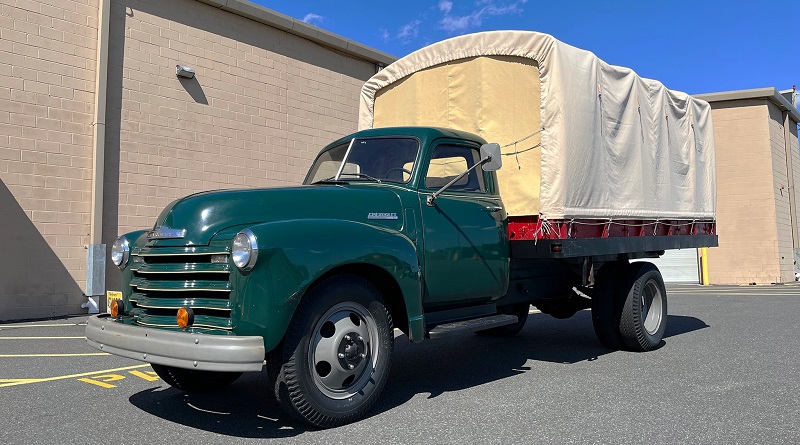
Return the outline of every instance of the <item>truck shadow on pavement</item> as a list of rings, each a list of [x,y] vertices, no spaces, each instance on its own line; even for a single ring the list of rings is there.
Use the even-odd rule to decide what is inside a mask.
[[[419,394],[428,394],[429,399],[449,392],[458,391],[519,375],[535,369],[538,361],[543,369],[547,363],[590,366],[600,357],[609,354],[633,354],[613,351],[602,347],[594,336],[590,312],[584,310],[567,320],[557,320],[543,314],[533,314],[521,333],[511,338],[486,337],[468,334],[412,345],[405,336],[396,337],[392,371],[389,381],[375,407],[368,412],[368,417],[376,416],[401,406]],[[272,396],[267,383],[266,372],[245,374],[227,389],[215,393],[187,395],[164,384],[132,395],[129,400],[134,406],[157,417],[197,429],[230,436],[249,438],[287,438],[309,431],[286,415]],[[666,343],[673,337],[710,327],[704,322],[691,316],[670,315],[665,335]],[[355,424],[338,429],[359,428]]]

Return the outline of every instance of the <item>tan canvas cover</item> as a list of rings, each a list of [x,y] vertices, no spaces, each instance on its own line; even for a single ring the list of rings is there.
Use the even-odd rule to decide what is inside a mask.
[[[709,104],[682,93],[668,90],[659,82],[638,77],[631,69],[608,65],[589,52],[568,45],[546,34],[522,31],[495,31],[462,36],[436,43],[400,59],[373,76],[362,88],[359,129],[403,125],[443,126],[477,133],[489,141],[504,144],[504,166],[498,173],[502,195],[510,215],[539,215],[549,219],[581,218],[713,219],[715,210],[715,167],[713,131]]]

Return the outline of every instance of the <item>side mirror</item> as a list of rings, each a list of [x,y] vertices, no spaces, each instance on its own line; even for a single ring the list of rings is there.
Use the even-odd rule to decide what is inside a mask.
[[[485,171],[495,171],[500,169],[502,165],[501,147],[496,143],[488,143],[490,144],[485,144],[480,147],[480,153],[482,160],[487,160],[482,165],[482,169]]]

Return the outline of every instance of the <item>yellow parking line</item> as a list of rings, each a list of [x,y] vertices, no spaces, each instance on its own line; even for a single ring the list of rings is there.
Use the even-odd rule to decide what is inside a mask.
[[[9,380],[14,380],[16,381],[5,383],[0,383],[0,388],[5,387],[21,385],[33,383],[37,383],[76,378],[94,375],[114,372],[141,368],[151,366],[148,364],[144,364],[142,365],[137,365],[119,368],[96,371],[77,374],[68,375],[45,378],[31,379],[6,379]],[[4,382],[1,379],[0,382]]]
[[[4,337],[0,336],[0,340],[33,340],[56,339],[85,339],[85,336],[79,336],[57,337]]]
[[[10,328],[19,328],[42,327],[67,327],[86,326],[86,323],[79,323],[77,324],[44,324],[26,325],[22,325],[4,326],[0,325],[0,330]]]
[[[23,357],[62,357],[85,356],[100,356],[111,355],[108,353],[76,353],[74,354],[0,354],[0,358]]]

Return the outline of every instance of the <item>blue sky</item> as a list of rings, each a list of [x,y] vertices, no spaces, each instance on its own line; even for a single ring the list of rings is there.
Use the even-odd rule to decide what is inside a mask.
[[[630,67],[642,76],[659,80],[669,88],[692,94],[765,87],[775,87],[782,91],[800,83],[800,2],[787,0],[672,1],[636,0],[600,1],[570,0],[552,1],[522,0],[438,0],[360,1],[254,0],[258,4],[398,57],[437,41],[459,35],[480,31],[509,29],[545,32],[567,43],[593,52],[608,63]]]

